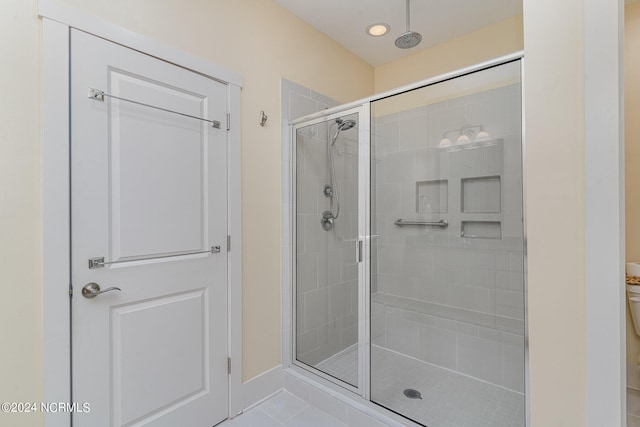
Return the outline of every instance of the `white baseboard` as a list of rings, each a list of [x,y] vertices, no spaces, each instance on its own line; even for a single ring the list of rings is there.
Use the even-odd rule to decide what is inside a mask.
[[[283,370],[281,365],[279,365],[259,375],[244,383],[242,389],[242,406],[244,411],[260,403],[283,389]]]

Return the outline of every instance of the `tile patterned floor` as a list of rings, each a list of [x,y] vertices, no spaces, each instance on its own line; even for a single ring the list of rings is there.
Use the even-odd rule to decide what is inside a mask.
[[[378,346],[372,346],[372,400],[429,427],[524,427],[525,409],[524,395],[516,392],[401,355]],[[344,352],[321,363],[317,367],[335,377],[344,379],[349,382],[357,380],[357,348],[353,347],[350,351]],[[410,399],[404,396],[403,392],[407,387],[421,391],[422,399]]]
[[[345,350],[321,362],[315,366],[317,369],[356,387],[358,383],[358,358],[357,345],[353,345]]]
[[[345,424],[305,402],[287,391],[282,391],[269,399],[232,420],[221,423],[218,427],[346,427]],[[629,389],[627,395],[627,405],[628,409],[627,420],[627,427],[640,427],[640,392]],[[483,422],[479,422],[458,414],[451,417],[452,426],[474,426],[481,425],[490,426],[503,425],[497,418],[492,420],[485,418]],[[442,412],[452,411],[450,408],[443,408]],[[445,424],[429,424],[430,427]],[[481,402],[477,406],[482,406]]]
[[[282,391],[259,405],[232,419],[219,424],[220,427],[337,427],[346,427],[346,424],[340,422],[326,413],[310,405],[287,391]]]

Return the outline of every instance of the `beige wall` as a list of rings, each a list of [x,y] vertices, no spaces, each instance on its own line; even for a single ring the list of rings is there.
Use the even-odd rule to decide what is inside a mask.
[[[636,118],[640,117],[640,63],[640,2],[625,7],[625,88],[624,92],[625,100],[625,152],[626,196],[626,262],[640,261],[640,212],[640,121]],[[636,334],[629,314],[627,312],[627,364],[636,365],[640,354],[640,340]]]
[[[375,68],[375,89],[377,93],[428,78],[521,50],[523,49],[523,24],[522,15],[520,15],[419,52],[396,61]]]
[[[526,154],[525,168],[527,184],[526,202],[528,243],[528,279],[530,391],[531,426],[586,426],[585,258],[584,139],[584,0],[524,0],[524,35],[526,58],[525,94]]]
[[[36,0],[1,0],[0,5],[0,56],[2,63],[0,74],[0,190],[0,326],[0,401],[41,401],[43,393],[41,242],[41,183],[39,85],[40,26],[36,18]],[[42,415],[0,414],[0,425],[31,426],[41,424]]]

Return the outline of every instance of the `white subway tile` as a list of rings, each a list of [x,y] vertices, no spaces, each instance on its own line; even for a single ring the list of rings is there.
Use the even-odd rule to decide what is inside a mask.
[[[457,360],[457,369],[461,372],[497,384],[502,384],[502,347],[500,343],[476,337],[459,334],[458,337]]]
[[[490,289],[495,289],[496,285],[496,272],[494,269],[478,268],[470,268],[469,271],[470,279],[470,283],[472,286],[485,288]]]
[[[496,304],[510,307],[518,309],[524,311],[524,296],[522,292],[518,291],[514,291],[496,290]]]
[[[410,356],[417,357],[419,353],[419,332],[418,323],[405,320],[391,316],[387,316],[386,333],[386,343],[388,348]]]
[[[311,114],[318,111],[318,106],[316,101],[307,96],[301,95],[295,92],[289,92],[289,115],[291,119],[300,117]]]
[[[386,158],[386,169],[386,183],[398,183],[403,184],[414,180],[414,169],[413,154],[410,152],[399,152],[397,153],[388,154]]]
[[[294,395],[286,391],[282,391],[269,399],[260,405],[259,409],[263,411],[276,420],[282,423],[286,421],[304,409],[309,406],[305,401]]]
[[[497,270],[508,271],[509,269],[509,254],[507,253],[496,253],[495,256],[495,262],[496,268]]]
[[[328,289],[324,288],[321,288],[304,294],[305,319],[304,321],[305,329],[308,330],[319,327],[322,324],[328,321],[329,316],[328,309]]]
[[[480,338],[489,340],[494,341],[500,343],[502,342],[501,339],[500,331],[496,330],[497,329],[483,327],[479,327],[478,330],[478,335]]]
[[[301,253],[297,255],[296,262],[296,293],[299,295],[312,291],[318,288],[318,254],[314,252],[307,253]]]
[[[523,258],[522,254],[510,254],[510,270],[513,271],[518,272],[522,272],[524,271],[523,266]]]
[[[284,92],[294,92],[298,94],[303,97],[310,98],[311,94],[310,89],[285,78],[281,78],[281,86]],[[293,119],[293,117],[289,117],[289,120]]]
[[[468,286],[453,286],[451,289],[451,305],[457,307],[486,313],[489,312],[489,294],[487,289],[479,288]]]
[[[456,333],[452,331],[433,327],[421,324],[419,329],[420,335],[420,349],[418,357],[420,359],[436,365],[452,369],[456,369]]]
[[[345,424],[337,420],[321,410],[320,410],[313,407],[305,409],[286,422],[284,426],[291,427],[297,427],[301,426],[312,427],[338,427],[345,426]]]
[[[308,353],[318,347],[318,339],[317,330],[313,328],[310,332],[300,333],[296,336],[296,354],[301,355]]]
[[[345,316],[350,312],[351,292],[349,288],[349,282],[339,284],[330,286],[329,288],[329,318],[335,318]]]
[[[308,395],[309,387],[307,384],[293,376],[285,372],[283,375],[284,387],[287,391],[293,394],[303,400],[308,402]]]
[[[496,285],[496,289],[511,289],[510,280],[510,273],[506,271],[502,271],[498,270],[500,271],[496,271],[495,275],[496,281],[495,280]]]
[[[309,403],[315,407],[327,413],[341,422],[347,422],[347,406],[339,400],[315,388],[309,388]]]
[[[503,381],[502,385],[510,389],[521,392],[524,392],[524,346],[518,346],[502,345],[502,357]]]
[[[350,427],[386,427],[386,425],[374,419],[360,411],[352,407],[348,407],[347,424]]]
[[[423,115],[418,115],[414,117],[406,117],[399,122],[399,150],[409,150],[428,146],[428,122]]]

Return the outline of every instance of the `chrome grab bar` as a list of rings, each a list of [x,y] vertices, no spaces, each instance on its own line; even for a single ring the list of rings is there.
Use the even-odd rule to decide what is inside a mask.
[[[411,221],[409,221],[402,219],[398,219],[393,223],[397,226],[434,226],[444,228],[448,228],[448,223],[446,220],[442,219],[436,222]]]

